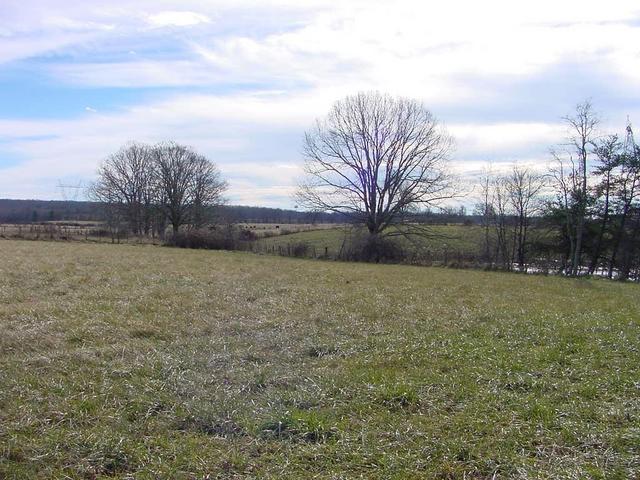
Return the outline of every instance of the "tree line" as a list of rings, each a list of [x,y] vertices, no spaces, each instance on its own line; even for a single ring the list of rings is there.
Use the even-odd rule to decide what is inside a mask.
[[[541,234],[540,230],[532,227],[540,227],[539,217],[544,208],[543,192],[547,184],[546,176],[528,168],[516,165],[508,173],[496,174],[488,170],[480,180],[481,201],[476,204],[475,211],[479,217],[483,230],[481,253],[483,261],[490,265],[509,270],[517,269],[523,271],[528,270],[533,248]]]
[[[534,171],[529,168],[516,166],[507,174],[486,173],[480,180],[481,201],[475,207],[485,232],[482,251],[485,261],[504,269],[526,270],[540,264],[541,259],[555,263],[554,270],[567,275],[594,274],[604,275],[610,278],[628,279],[633,271],[640,269],[640,148],[635,141],[631,124],[627,125],[624,135],[602,133],[598,131],[600,121],[589,101],[578,104],[574,114],[563,118],[569,133],[563,144],[551,149],[552,162],[547,170]]]
[[[627,124],[624,134],[600,134],[597,128],[600,121],[589,101],[578,105],[574,115],[564,118],[570,130],[567,149],[553,151],[554,165],[550,173],[553,183],[555,196],[548,206],[546,217],[558,233],[558,248],[562,255],[561,271],[569,275],[592,274],[599,270],[611,278],[628,279],[632,271],[640,267],[640,147],[635,141],[631,124]]]
[[[30,224],[52,222],[102,222],[106,221],[104,205],[100,202],[63,200],[18,200],[0,199],[0,223],[17,224]],[[221,204],[215,207],[215,216],[212,212],[211,218],[224,223],[261,223],[284,224],[345,223],[345,217],[329,213],[277,208],[237,205]],[[444,217],[438,212],[432,212],[428,216],[435,221],[453,221],[453,217]],[[128,227],[123,224],[121,228]]]

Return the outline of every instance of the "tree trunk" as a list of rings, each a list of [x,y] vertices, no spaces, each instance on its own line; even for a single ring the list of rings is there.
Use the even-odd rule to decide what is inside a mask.
[[[630,236],[629,237],[628,245],[624,252],[624,256],[622,264],[620,271],[619,280],[626,280],[629,278],[629,274],[631,270],[631,265],[635,250],[636,245],[634,243],[634,239],[637,239],[640,232],[640,217],[636,221]]]
[[[577,276],[579,273],[581,258],[582,240],[584,228],[585,218],[585,214],[583,209],[581,206],[580,210],[576,232],[575,248],[572,263],[572,275]]]
[[[604,215],[602,219],[594,253],[589,270],[589,274],[593,276],[593,274],[597,268],[598,262],[600,258],[602,249],[602,243],[605,231],[608,223],[609,217],[609,195],[608,190],[605,199]]]
[[[623,211],[619,229],[615,240],[609,265],[608,278],[612,279],[613,272],[617,258],[620,246],[622,242],[625,235],[626,222],[628,214],[627,208],[625,207],[624,211]]]

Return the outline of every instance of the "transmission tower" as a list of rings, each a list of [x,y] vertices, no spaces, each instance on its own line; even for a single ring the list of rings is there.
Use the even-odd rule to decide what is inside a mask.
[[[628,155],[632,155],[635,153],[636,145],[633,132],[632,126],[628,116],[627,118],[626,137],[625,139],[623,152],[625,156]]]
[[[57,187],[60,193],[62,200],[67,201],[78,201],[81,197],[85,190],[82,180],[74,184],[66,184],[59,180]]]

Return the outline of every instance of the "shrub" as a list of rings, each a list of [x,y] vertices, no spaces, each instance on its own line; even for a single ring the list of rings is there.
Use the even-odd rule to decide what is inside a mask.
[[[290,249],[291,253],[292,256],[297,257],[307,257],[310,249],[308,244],[304,242],[299,242],[291,245]]]
[[[406,253],[396,241],[388,237],[366,234],[357,234],[352,239],[345,250],[343,250],[343,259],[347,260],[380,263],[395,263],[404,261],[407,257]]]
[[[89,231],[89,235],[95,237],[104,238],[109,237],[113,234],[112,233],[109,229],[105,228],[96,228]]]
[[[192,230],[177,233],[171,236],[165,241],[165,245],[182,248],[222,250],[231,250],[236,249],[239,240],[230,231],[206,230]]]
[[[247,228],[241,228],[239,232],[238,237],[240,241],[253,241],[257,240],[258,236],[253,230],[245,229]]]

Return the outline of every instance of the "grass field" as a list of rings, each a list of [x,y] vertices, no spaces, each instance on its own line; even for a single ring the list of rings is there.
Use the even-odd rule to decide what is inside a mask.
[[[14,241],[0,240],[0,478],[459,478],[638,478],[640,472],[640,287],[604,281],[402,266],[310,261],[242,253],[187,250],[150,246]]]
[[[417,247],[427,249],[437,254],[447,250],[452,253],[459,252],[478,254],[483,244],[484,229],[479,226],[447,225],[435,225],[429,227],[426,236],[414,236],[411,244],[405,237],[395,237],[400,244],[410,249]],[[346,235],[350,235],[352,230],[347,227],[340,227],[336,228],[326,228],[301,232],[261,239],[258,241],[264,246],[285,246],[289,244],[305,243],[314,248],[318,254],[324,253],[326,247],[329,254],[333,256],[339,252]]]

